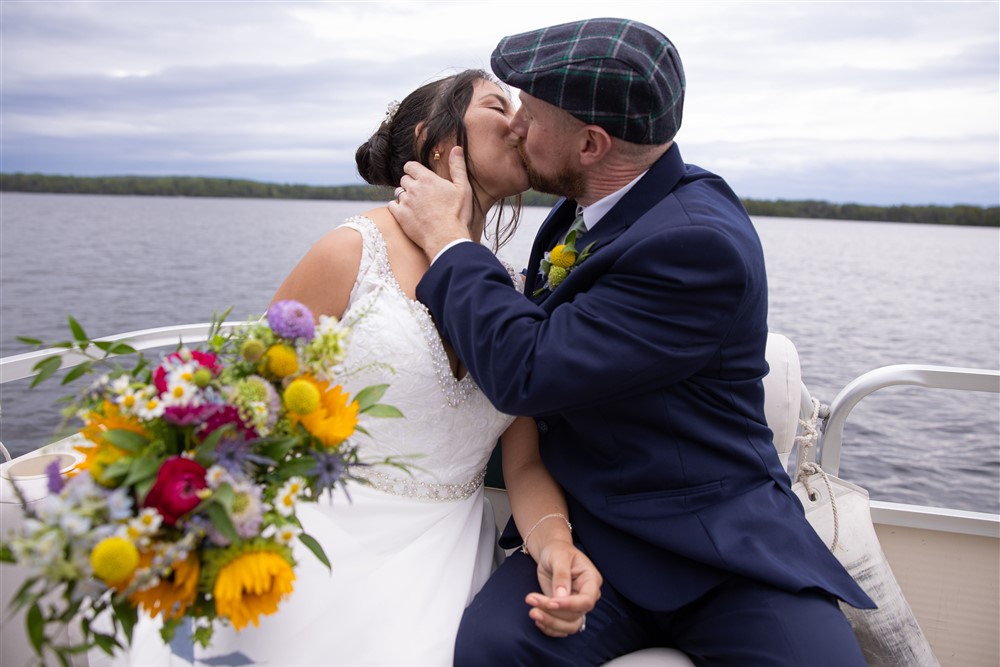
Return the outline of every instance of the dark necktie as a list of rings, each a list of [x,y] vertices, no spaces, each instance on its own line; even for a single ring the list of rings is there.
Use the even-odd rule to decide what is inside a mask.
[[[588,230],[584,220],[582,207],[578,206],[577,209],[577,214],[563,239],[563,243],[565,243],[571,233],[576,232],[575,238],[575,242],[578,242],[583,235]]]

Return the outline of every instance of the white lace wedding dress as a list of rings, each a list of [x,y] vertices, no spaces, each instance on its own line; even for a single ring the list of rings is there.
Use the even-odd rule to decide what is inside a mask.
[[[230,627],[217,627],[210,650],[194,647],[182,633],[165,649],[152,622],[137,630],[131,652],[114,661],[118,665],[222,665],[255,664],[281,666],[338,665],[362,666],[451,665],[454,639],[463,610],[493,570],[498,556],[494,518],[483,491],[483,471],[498,437],[513,419],[494,410],[469,376],[456,381],[428,310],[403,294],[390,269],[384,241],[375,224],[365,217],[354,217],[343,223],[361,234],[364,248],[359,273],[343,320],[353,328],[345,367],[356,373],[345,383],[352,395],[364,386],[386,382],[391,386],[381,401],[401,409],[405,419],[371,419],[363,422],[372,438],[361,437],[363,459],[401,457],[411,464],[412,477],[390,467],[375,467],[368,476],[372,485],[350,484],[350,500],[338,490],[331,503],[300,504],[298,512],[306,531],[320,541],[332,565],[332,574],[305,547],[296,547],[297,575],[294,593],[271,615],[237,633]]]

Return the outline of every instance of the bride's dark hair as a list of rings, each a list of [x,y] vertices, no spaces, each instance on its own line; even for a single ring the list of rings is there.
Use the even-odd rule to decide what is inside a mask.
[[[482,189],[469,164],[464,116],[471,102],[474,84],[480,80],[495,82],[484,70],[465,70],[458,73],[423,85],[412,92],[395,109],[390,111],[373,135],[357,149],[355,157],[359,173],[365,181],[371,184],[393,188],[399,186],[404,164],[409,161],[416,161],[433,170],[431,160],[434,149],[441,141],[452,140],[465,150],[465,160],[470,182],[477,191]],[[495,252],[510,239],[516,230],[521,210],[521,194],[514,197],[501,199],[496,209],[493,245]],[[511,220],[504,223],[504,210],[508,203],[511,207]],[[417,136],[416,127],[423,123],[421,135]],[[480,207],[478,199],[473,197],[473,206]]]

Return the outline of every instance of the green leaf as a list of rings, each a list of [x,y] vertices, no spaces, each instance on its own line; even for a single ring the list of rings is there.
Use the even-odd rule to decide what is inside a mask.
[[[72,368],[62,380],[60,384],[65,385],[72,382],[86,374],[90,373],[92,370],[92,362],[85,362],[73,368]]]
[[[284,480],[296,476],[306,476],[316,468],[316,461],[310,457],[303,457],[286,462],[280,465],[274,472],[278,479]]]
[[[169,620],[164,622],[160,630],[160,634],[161,638],[165,644],[169,644],[174,637],[177,630],[184,621],[182,618],[172,618]]]
[[[22,343],[30,345],[39,346],[45,344],[41,340],[31,337],[21,336],[17,336],[16,340]]]
[[[213,627],[210,625],[206,626],[196,626],[192,639],[204,648],[208,647],[211,641],[213,633]]]
[[[358,404],[361,411],[375,404],[383,396],[389,385],[387,384],[381,384],[367,387],[363,389],[356,395],[355,400]]]
[[[0,543],[0,562],[12,563],[16,563],[16,559],[10,547],[7,543]]]
[[[34,387],[54,374],[61,366],[62,360],[60,356],[52,356],[44,359],[35,364],[32,370],[39,372],[29,386]]]
[[[108,350],[109,354],[125,355],[130,354],[134,354],[138,352],[133,346],[123,342],[115,342]]]
[[[221,534],[234,543],[239,543],[241,540],[229,516],[221,505],[216,503],[211,503],[205,507],[205,512],[212,524]]]
[[[301,542],[329,569],[327,570],[332,570],[332,567],[322,547],[316,539],[305,533],[300,533],[298,537]]]
[[[112,429],[107,431],[102,435],[103,439],[115,446],[123,450],[134,453],[139,453],[150,442],[148,438],[142,435],[126,429]]]
[[[26,625],[30,641],[37,654],[41,655],[41,649],[44,638],[44,623],[42,611],[37,601],[30,608],[26,617]]]
[[[401,418],[404,416],[402,412],[396,408],[392,406],[384,404],[375,404],[361,410],[361,412],[374,417],[387,418]]]
[[[102,477],[110,484],[114,486],[119,486],[129,474],[135,459],[127,456],[118,459],[104,469]]]
[[[89,342],[89,339],[82,327],[72,316],[68,316],[68,320],[70,328],[75,340],[81,342]]]
[[[262,445],[260,450],[262,455],[275,461],[280,461],[295,447],[298,442],[298,438],[294,437],[285,437],[283,438],[278,438],[258,441],[258,445]]]
[[[138,620],[138,610],[129,603],[127,599],[118,599],[117,595],[112,604],[115,616],[120,623],[128,644],[131,644],[133,632]]]
[[[10,605],[13,611],[17,611],[29,603],[34,603],[40,596],[35,594],[32,590],[35,584],[39,582],[40,577],[31,577],[24,582],[12,599]]]
[[[162,464],[163,460],[158,456],[143,456],[133,459],[133,463],[129,466],[127,475],[123,482],[124,486],[136,486],[141,484],[147,480],[151,480],[155,478]]]
[[[213,492],[209,502],[214,502],[219,504],[227,513],[232,511],[233,505],[235,501],[235,493],[232,486],[227,483],[223,483]]]
[[[228,433],[232,432],[235,428],[235,424],[228,424],[216,429],[197,447],[195,454],[195,459],[207,468],[214,459],[213,455],[217,445],[221,438]]]
[[[118,644],[113,635],[110,635],[102,633],[94,632],[92,636],[95,643],[100,649],[110,656],[114,656],[114,651]]]

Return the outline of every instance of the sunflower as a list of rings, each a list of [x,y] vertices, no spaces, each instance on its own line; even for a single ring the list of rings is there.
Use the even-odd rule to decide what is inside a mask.
[[[331,386],[328,382],[307,375],[297,378],[296,382],[307,382],[313,384],[319,392],[319,407],[304,416],[291,411],[290,416],[294,424],[300,424],[327,448],[334,448],[353,434],[357,424],[359,407],[357,402],[352,402],[348,393],[342,390],[340,385]]]
[[[80,470],[89,470],[95,481],[106,486],[111,482],[104,477],[104,472],[109,466],[129,453],[108,442],[104,437],[105,433],[112,430],[127,430],[148,438],[149,434],[137,418],[123,413],[116,404],[106,400],[99,410],[90,411],[85,418],[86,425],[80,431],[82,436],[93,444],[89,446],[76,446],[75,449],[84,455],[85,459],[76,466]]]
[[[228,618],[238,632],[252,622],[254,626],[259,626],[259,616],[275,613],[281,600],[293,591],[294,572],[290,549],[280,545],[259,540],[254,540],[241,546],[225,550],[212,588],[217,613],[221,617]]]
[[[201,567],[196,555],[189,554],[186,559],[175,562],[171,572],[160,577],[156,585],[135,592],[128,598],[133,605],[140,606],[153,618],[162,612],[164,620],[178,619],[183,617],[196,598]],[[147,568],[152,564],[153,552],[144,550],[140,555],[140,567]]]

